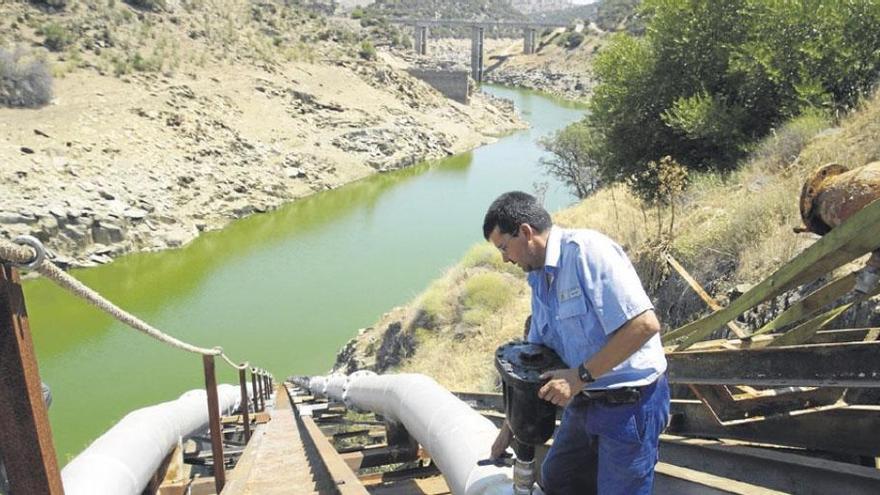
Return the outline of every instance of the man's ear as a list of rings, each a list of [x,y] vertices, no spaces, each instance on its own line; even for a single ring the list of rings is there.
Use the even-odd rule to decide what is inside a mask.
[[[520,234],[525,237],[527,241],[531,240],[535,233],[533,228],[527,223],[522,223],[519,228]]]

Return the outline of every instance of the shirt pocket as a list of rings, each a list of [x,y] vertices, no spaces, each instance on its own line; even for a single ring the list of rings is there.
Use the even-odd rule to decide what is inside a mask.
[[[574,367],[578,365],[589,348],[589,341],[587,333],[587,318],[588,310],[585,298],[578,290],[576,294],[558,303],[556,326],[564,353],[564,359],[569,366]]]

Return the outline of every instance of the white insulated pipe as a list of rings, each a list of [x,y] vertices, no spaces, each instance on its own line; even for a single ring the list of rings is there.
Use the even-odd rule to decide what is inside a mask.
[[[136,410],[127,415],[68,464],[61,473],[64,490],[67,495],[140,495],[165,458],[181,440],[205,430],[209,423],[206,391],[200,388],[185,393],[175,400]],[[240,387],[236,385],[221,384],[217,387],[220,415],[228,414],[239,408],[241,396]],[[253,393],[248,385],[249,396]]]
[[[378,413],[390,420],[403,424],[408,432],[428,451],[442,473],[454,495],[505,495],[513,493],[512,469],[493,466],[478,466],[476,462],[489,457],[491,446],[499,431],[492,423],[429,377],[417,374],[376,375],[371,373],[357,372],[347,377],[340,390],[337,376],[327,377],[326,395],[329,399],[344,402],[348,407]],[[325,385],[323,381],[313,378],[309,385],[311,393],[319,396],[319,392],[311,387]]]

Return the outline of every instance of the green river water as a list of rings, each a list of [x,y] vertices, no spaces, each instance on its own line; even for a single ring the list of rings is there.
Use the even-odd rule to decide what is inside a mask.
[[[485,91],[514,100],[520,114],[532,125],[529,130],[515,133],[469,153],[395,172],[379,175],[298,201],[278,210],[237,221],[222,230],[204,234],[182,249],[125,256],[106,266],[74,271],[73,275],[128,310],[170,334],[200,346],[221,346],[234,359],[247,360],[271,371],[278,379],[293,374],[322,374],[332,366],[337,350],[361,328],[373,324],[384,312],[413,298],[475,243],[480,242],[483,211],[498,194],[511,189],[534,191],[536,182],[548,184],[544,203],[553,211],[575,200],[561,184],[546,176],[538,163],[543,153],[535,140],[582,117],[583,108],[531,92],[493,87]],[[114,321],[42,279],[25,282],[25,293],[42,379],[52,387],[54,401],[49,412],[56,449],[62,466],[132,409],[174,399],[187,390],[204,386],[201,357],[164,346]],[[218,360],[218,381],[237,383],[237,373]]]

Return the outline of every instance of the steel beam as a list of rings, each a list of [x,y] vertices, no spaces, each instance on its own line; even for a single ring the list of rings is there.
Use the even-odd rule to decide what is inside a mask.
[[[663,435],[661,439],[661,461],[717,476],[754,484],[761,487],[783,493],[812,494],[842,493],[851,494],[880,494],[880,470],[872,468],[800,455],[781,449],[763,448],[699,439],[687,439]]]
[[[667,353],[668,368],[667,375],[671,383],[726,385],[745,385],[761,387],[815,386],[820,387],[854,387],[875,388],[880,387],[880,342],[867,342],[828,344],[820,344],[756,349],[692,351]]]
[[[0,263],[0,422],[0,459],[5,465],[12,494],[64,494],[54,448],[28,321],[24,298],[17,270]]]
[[[672,400],[672,420],[667,432],[672,434],[691,437],[726,438],[758,443],[780,445],[848,454],[875,457],[880,456],[880,406],[855,406],[795,416],[781,417],[764,421],[725,426],[719,424],[710,411],[699,400]]]

